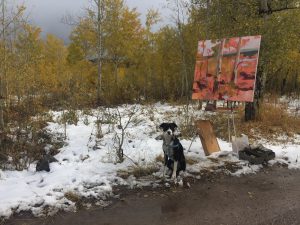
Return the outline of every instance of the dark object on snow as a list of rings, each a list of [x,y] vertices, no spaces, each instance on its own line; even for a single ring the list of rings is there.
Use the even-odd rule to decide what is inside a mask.
[[[248,147],[241,151],[239,151],[239,159],[242,160],[246,160],[250,162],[252,164],[257,164],[255,165],[266,163],[270,160],[274,159],[275,158],[275,154],[272,150],[268,149],[261,145],[253,147]]]
[[[43,159],[39,160],[36,166],[36,170],[37,172],[42,171],[50,172],[49,162],[47,160]]]
[[[1,153],[0,154],[0,163],[4,163],[8,162],[8,157],[5,155]]]
[[[59,161],[52,156],[47,155],[42,158],[42,159],[37,162],[36,169],[37,172],[42,171],[50,172],[50,163],[57,162]]]
[[[215,112],[217,108],[216,109],[216,105],[211,103],[207,103],[206,108],[205,106],[205,111]]]
[[[54,157],[50,155],[46,155],[45,157],[44,155],[44,159],[48,161],[49,163],[58,162],[58,160]]]

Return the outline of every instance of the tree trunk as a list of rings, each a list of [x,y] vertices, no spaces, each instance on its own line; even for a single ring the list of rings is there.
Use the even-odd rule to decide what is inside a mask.
[[[102,15],[103,11],[102,10],[102,0],[98,0],[97,3],[97,11],[98,9],[97,16],[97,62],[98,66],[97,71],[98,76],[97,77],[97,105],[99,105],[101,100],[102,81]]]
[[[268,4],[268,0],[260,0],[260,11],[264,14],[268,13],[270,9],[269,8]]]
[[[4,118],[4,114],[5,100],[3,96],[2,87],[2,81],[0,81],[0,87],[1,91],[0,96],[0,131],[3,131],[5,127]]]
[[[181,98],[182,97],[185,95],[188,99],[189,97],[189,88],[188,75],[187,66],[185,54],[185,49],[183,33],[181,25],[181,21],[179,21],[179,17],[178,16],[178,21],[177,26],[179,39],[180,47],[181,56],[182,64],[182,70],[183,74],[182,79],[182,94]]]
[[[245,108],[245,121],[249,121],[257,119],[259,115],[259,111],[260,109],[261,103],[263,100],[263,94],[265,83],[265,74],[262,70],[257,72],[256,84],[254,94],[254,100],[255,101],[246,103]]]
[[[249,121],[257,119],[259,114],[260,106],[260,105],[263,100],[263,94],[266,81],[266,75],[264,71],[263,65],[262,65],[258,67],[258,69],[254,94],[254,100],[251,104],[251,102],[245,104],[245,121]],[[268,0],[260,0],[260,11],[263,12],[264,18],[264,26],[266,26],[267,14],[268,10],[269,12]],[[262,44],[261,47],[262,49]]]
[[[5,0],[2,0],[2,34],[3,50],[2,48],[3,52],[2,63],[2,69],[0,72],[0,130],[3,131],[5,127],[4,118],[5,99],[5,86],[4,88],[5,81],[4,81],[6,74],[5,76],[6,70],[6,59],[5,36],[6,35],[5,28]]]
[[[118,90],[118,65],[119,65],[118,61],[114,61],[114,83],[115,81],[114,85]]]

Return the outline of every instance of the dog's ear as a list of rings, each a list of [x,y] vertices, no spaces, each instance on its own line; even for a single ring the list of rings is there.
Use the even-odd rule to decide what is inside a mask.
[[[177,123],[172,122],[174,123],[170,123],[170,126],[172,130],[174,130],[179,127],[175,124]]]
[[[168,125],[167,123],[163,123],[158,127],[161,129],[165,130]]]

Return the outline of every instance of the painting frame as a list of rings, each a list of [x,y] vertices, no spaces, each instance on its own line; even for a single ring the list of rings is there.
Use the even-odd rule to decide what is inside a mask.
[[[195,70],[194,77],[192,99],[197,100],[219,100],[245,102],[253,102],[254,98],[254,93],[256,85],[256,80],[259,58],[261,42],[261,36],[259,35],[254,36],[234,37],[215,40],[202,40],[198,42]]]

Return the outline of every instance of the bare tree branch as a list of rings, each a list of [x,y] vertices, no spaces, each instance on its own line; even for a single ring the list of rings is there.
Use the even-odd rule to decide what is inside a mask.
[[[288,0],[286,0],[283,7],[277,7],[273,9],[272,5],[272,1],[270,0],[260,0],[260,5],[259,14],[262,15],[266,14],[270,14],[283,11],[291,10],[300,9],[300,7],[298,5],[294,6],[289,6]]]
[[[5,30],[6,31],[12,23],[16,21],[22,14],[25,10],[26,8],[23,6],[22,6],[18,8],[18,11],[11,20],[7,22],[4,26],[0,34],[0,36],[2,36],[4,31],[3,30]]]

